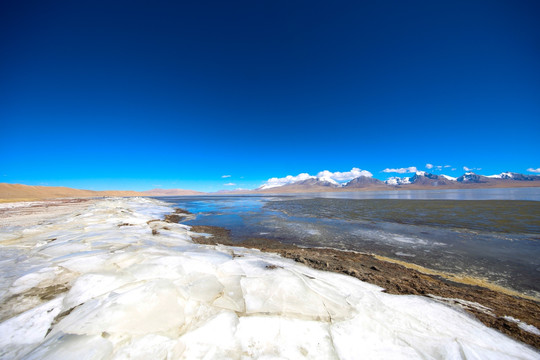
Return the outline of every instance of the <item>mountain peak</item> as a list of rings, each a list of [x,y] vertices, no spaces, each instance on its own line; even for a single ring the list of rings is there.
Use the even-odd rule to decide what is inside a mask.
[[[457,178],[457,181],[463,183],[484,183],[488,181],[489,179],[488,177],[480,175],[478,175],[472,172],[466,172],[465,174]]]
[[[376,179],[372,177],[365,176],[361,176],[351,180],[344,185],[342,186],[345,188],[362,188],[374,186],[385,186],[385,183],[383,181]]]

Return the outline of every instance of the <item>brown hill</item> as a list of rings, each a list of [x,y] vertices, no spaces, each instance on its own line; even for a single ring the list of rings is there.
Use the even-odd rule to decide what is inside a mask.
[[[112,190],[100,191],[77,189],[65,187],[36,186],[17,184],[0,183],[0,202],[23,201],[73,197],[74,198],[99,197],[107,196],[114,197],[147,196],[172,196],[195,195],[205,194],[203,193],[191,190],[175,189],[155,189],[141,192],[133,191]]]
[[[132,191],[99,191],[76,189],[65,187],[35,186],[16,184],[0,183],[0,201],[12,201],[35,200],[72,197],[89,197],[112,196],[143,196],[143,193]]]
[[[364,176],[360,176],[350,181],[344,185],[344,189],[358,189],[362,188],[379,189],[390,189],[391,187],[387,185],[382,181],[371,177]]]
[[[291,184],[287,185],[266,189],[258,189],[244,192],[247,193],[253,193],[255,194],[260,193],[269,194],[292,193],[298,193],[321,192],[328,192],[343,191],[343,188],[339,188],[326,186],[310,186],[302,185]]]

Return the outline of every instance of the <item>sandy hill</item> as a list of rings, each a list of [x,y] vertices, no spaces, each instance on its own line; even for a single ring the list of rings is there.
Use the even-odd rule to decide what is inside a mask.
[[[0,183],[0,201],[11,201],[34,200],[57,198],[76,197],[89,197],[112,196],[145,196],[142,193],[134,191],[99,191],[76,189],[65,187],[35,186],[16,184]]]
[[[194,195],[205,194],[203,193],[191,190],[175,189],[155,189],[143,192],[131,191],[124,191],[114,190],[100,191],[76,189],[65,187],[37,186],[33,186],[17,184],[0,183],[0,202],[20,201],[41,200],[46,199],[76,197],[75,198],[91,197],[114,196],[124,197],[135,196],[171,196]]]

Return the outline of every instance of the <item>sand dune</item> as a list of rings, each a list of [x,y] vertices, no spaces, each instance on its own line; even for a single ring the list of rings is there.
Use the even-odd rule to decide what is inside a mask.
[[[134,191],[99,191],[76,189],[65,187],[33,186],[18,184],[14,184],[0,183],[0,202],[13,201],[22,201],[73,197],[89,197],[112,196],[146,196],[143,193]]]
[[[175,189],[155,189],[141,192],[133,191],[122,191],[116,190],[96,191],[92,190],[76,189],[65,187],[35,186],[16,184],[0,183],[0,202],[26,201],[37,200],[75,197],[77,198],[96,197],[108,196],[113,197],[148,196],[172,196],[199,195],[204,193],[191,190]]]

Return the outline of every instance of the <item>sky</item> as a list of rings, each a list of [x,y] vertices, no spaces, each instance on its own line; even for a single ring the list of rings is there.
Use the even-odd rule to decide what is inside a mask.
[[[406,176],[409,168],[457,176],[469,169],[485,176],[506,171],[532,173],[540,167],[540,5],[539,1],[273,1],[5,1],[0,4],[0,182],[73,187],[98,190],[119,189],[183,188],[206,191],[258,187],[270,178],[304,173],[368,171],[375,177]]]

